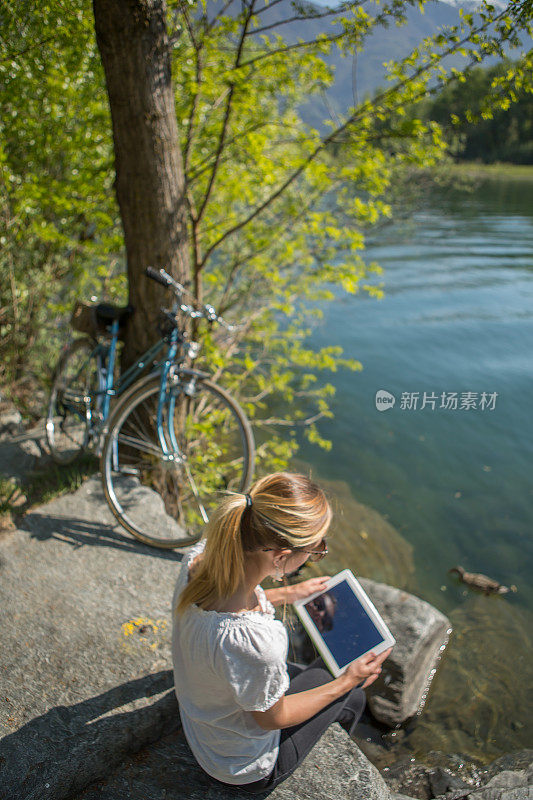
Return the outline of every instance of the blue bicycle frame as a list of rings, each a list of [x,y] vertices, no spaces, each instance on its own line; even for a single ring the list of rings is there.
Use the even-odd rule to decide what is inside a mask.
[[[139,373],[143,371],[147,364],[154,361],[167,344],[165,340],[161,339],[148,350],[130,367],[121,375],[115,386],[113,379],[116,357],[116,350],[119,328],[119,324],[116,319],[111,326],[111,341],[108,347],[99,342],[89,357],[96,356],[98,366],[99,388],[95,397],[95,406],[101,413],[103,422],[108,419],[111,398],[122,394],[135,380]],[[160,387],[157,412],[157,433],[162,450],[165,455],[171,455],[163,431],[163,410],[165,402],[169,402],[169,419],[172,419],[175,403],[175,396],[171,395],[168,401],[166,389],[169,371],[176,357],[179,342],[182,338],[180,333],[175,327],[170,334],[166,358],[158,362],[154,362],[154,371],[160,368]],[[170,444],[174,452],[179,451],[178,444],[172,426],[168,426]]]

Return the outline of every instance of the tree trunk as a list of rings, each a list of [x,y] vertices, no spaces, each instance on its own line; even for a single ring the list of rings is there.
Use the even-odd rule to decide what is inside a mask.
[[[166,0],[93,0],[96,36],[105,72],[113,129],[117,197],[124,229],[129,281],[129,301],[136,309],[128,327],[123,362],[125,367],[158,338],[157,325],[159,306],[170,304],[170,293],[143,275],[146,266],[163,267],[182,283],[190,279],[190,264],[184,191],[184,170],[179,141],[171,74],[171,61],[166,24]]]

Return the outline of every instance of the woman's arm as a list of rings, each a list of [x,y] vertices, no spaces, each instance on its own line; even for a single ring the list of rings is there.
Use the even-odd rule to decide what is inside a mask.
[[[277,606],[285,602],[292,604],[297,600],[305,598],[315,592],[325,590],[330,577],[327,575],[309,579],[299,583],[283,587],[264,590],[267,598],[273,606]]]
[[[289,604],[293,602],[291,597],[293,586],[286,586],[288,587],[274,588],[264,590],[267,600],[275,607],[281,605],[285,601]]]
[[[260,727],[266,730],[274,730],[294,726],[309,719],[326,706],[346,693],[359,683],[364,680],[363,688],[371,684],[379,675],[381,671],[381,665],[391,652],[391,648],[378,656],[371,653],[366,655],[349,665],[342,675],[315,688],[283,696],[272,707],[265,711],[251,711],[254,719]]]
[[[340,697],[351,689],[353,685],[342,676],[312,689],[284,696],[268,710],[263,712],[255,711],[251,712],[258,725],[265,730],[274,730],[293,726],[307,720],[327,705]]]

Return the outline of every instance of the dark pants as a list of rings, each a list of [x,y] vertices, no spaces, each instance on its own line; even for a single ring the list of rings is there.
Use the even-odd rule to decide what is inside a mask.
[[[338,721],[351,732],[362,715],[367,700],[362,688],[354,687],[348,692],[322,709],[313,716],[298,725],[281,729],[278,758],[270,775],[252,783],[237,785],[232,787],[250,793],[257,793],[271,790],[289,776],[304,759],[332,722]],[[304,668],[288,661],[287,666],[290,678],[290,685],[286,694],[301,692],[324,684],[334,679],[320,657]]]

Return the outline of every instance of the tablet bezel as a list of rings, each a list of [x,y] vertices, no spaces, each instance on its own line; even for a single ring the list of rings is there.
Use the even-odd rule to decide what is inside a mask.
[[[372,652],[377,655],[394,645],[396,641],[370,599],[349,568],[345,569],[331,578],[324,588],[294,602],[293,606],[304,627],[319,651],[323,659],[336,678],[343,674],[350,664],[357,660],[367,653]],[[362,653],[342,668],[338,664],[328,647],[323,637],[305,608],[306,604],[316,597],[325,593],[342,581],[346,581],[367,613],[373,623],[383,638],[382,642]]]

